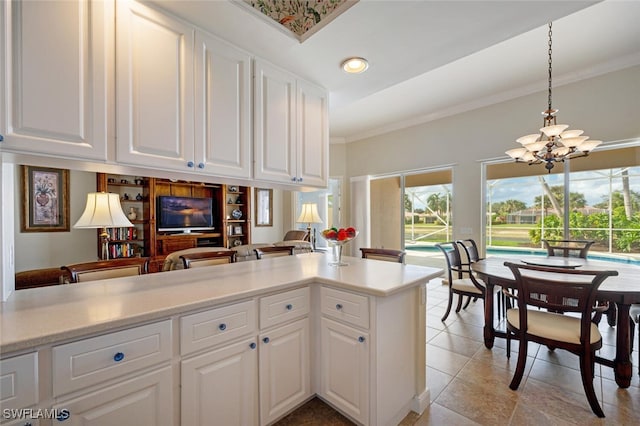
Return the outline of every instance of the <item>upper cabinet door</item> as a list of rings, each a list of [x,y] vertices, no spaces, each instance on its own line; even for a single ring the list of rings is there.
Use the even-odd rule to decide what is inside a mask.
[[[117,2],[117,17],[116,34],[117,162],[147,166],[159,169],[166,168],[188,171],[196,167],[193,150],[193,59],[194,29],[186,23],[136,2]]]
[[[197,31],[195,43],[195,160],[197,168],[202,168],[204,173],[225,176],[247,178],[251,178],[251,55],[201,31]]]
[[[295,88],[296,82],[294,76],[283,71],[260,60],[256,60],[254,75],[254,150],[255,160],[254,176],[256,180],[261,180],[297,184],[296,169],[296,141]]]
[[[109,108],[112,103],[114,2],[110,0],[90,1],[6,1],[1,4],[2,32],[7,40],[2,37],[3,61],[0,85],[0,134],[5,138],[0,144],[2,150],[88,159],[106,160],[107,154],[107,140],[113,137]]]
[[[306,82],[298,80],[297,85],[297,104],[298,110],[297,123],[298,137],[297,158],[298,168],[297,175],[299,184],[304,185],[326,187],[328,180],[328,158],[329,138],[328,109],[327,94],[325,90]]]

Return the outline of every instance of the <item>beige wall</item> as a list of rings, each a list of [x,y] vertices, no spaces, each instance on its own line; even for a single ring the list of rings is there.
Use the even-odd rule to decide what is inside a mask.
[[[471,228],[471,234],[464,237],[481,238],[481,159],[506,158],[504,151],[517,146],[515,139],[525,134],[535,133],[542,124],[541,111],[546,108],[546,91],[408,128],[350,143],[345,146],[331,145],[331,160],[337,156],[334,149],[346,162],[343,170],[335,170],[332,164],[331,172],[341,172],[347,177],[382,174],[453,164],[453,222],[458,230],[464,227]],[[570,125],[572,129],[582,129],[593,139],[600,139],[606,142],[640,138],[640,65],[631,68],[553,89],[553,106],[559,109],[559,121]],[[454,238],[462,237],[454,229]]]
[[[14,176],[15,186],[13,204],[14,208],[15,272],[26,270],[49,267],[58,267],[68,263],[72,263],[96,260],[98,257],[97,230],[73,229],[73,225],[84,211],[87,193],[96,191],[96,173],[70,170],[70,232],[21,232],[21,199],[20,181],[21,167],[17,165]]]

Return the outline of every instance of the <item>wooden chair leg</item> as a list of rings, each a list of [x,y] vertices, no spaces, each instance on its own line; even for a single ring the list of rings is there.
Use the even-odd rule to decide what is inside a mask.
[[[461,310],[463,298],[464,296],[460,294],[458,294],[458,299],[457,306],[455,312],[457,313]]]
[[[588,353],[580,357],[580,368],[583,387],[590,406],[594,414],[601,418],[605,417],[596,395],[593,384],[595,361],[593,354]]]
[[[521,382],[526,365],[526,361],[528,348],[528,342],[521,337],[519,347],[518,358],[515,372],[511,382],[509,386],[512,390],[517,390]]]
[[[467,296],[467,299],[463,307],[463,309],[466,309],[470,303],[472,298],[469,296]],[[475,299],[474,300],[475,302]]]
[[[452,292],[450,290],[449,294],[448,303],[446,311],[444,315],[441,319],[442,322],[444,322],[447,318],[450,312],[452,305],[452,300],[454,296]]]

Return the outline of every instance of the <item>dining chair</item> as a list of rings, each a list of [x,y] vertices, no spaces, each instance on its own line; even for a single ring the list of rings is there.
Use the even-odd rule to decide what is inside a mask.
[[[224,264],[235,263],[236,259],[236,252],[232,250],[224,250],[220,251],[209,251],[185,254],[181,255],[180,258],[182,260],[184,269]]]
[[[544,246],[547,251],[548,256],[577,257],[586,259],[590,248],[594,243],[596,241],[586,240],[551,240],[543,239],[542,241]]]
[[[132,257],[130,258],[121,258],[91,262],[79,263],[61,266],[61,269],[70,275],[70,283],[76,283],[121,277],[139,275],[148,273],[149,257]]]
[[[277,257],[284,256],[293,255],[294,253],[295,246],[267,246],[254,249],[257,259],[259,260],[266,257]]]
[[[405,256],[405,252],[401,250],[390,249],[376,248],[359,248],[362,254],[362,258],[367,259],[380,260],[400,263],[404,263]]]
[[[446,278],[443,280],[443,284],[447,285],[449,290],[449,295],[447,309],[440,321],[445,321],[449,315],[452,305],[454,295],[458,294],[458,300],[455,312],[459,312],[461,308],[466,309],[472,299],[485,298],[485,286],[479,281],[475,277],[469,267],[463,265],[458,245],[455,241],[436,244],[435,246],[439,248],[444,255],[447,267],[445,273]],[[463,296],[467,296],[467,302],[462,307]]]
[[[591,246],[593,245],[595,241],[589,240],[550,240],[544,239],[542,240],[548,256],[559,257],[576,257],[586,259]],[[599,324],[603,314],[607,316],[607,321],[610,326],[615,326],[617,310],[614,304],[607,301],[596,300],[594,312],[592,320],[595,324]]]
[[[472,275],[471,266],[474,262],[484,259],[480,257],[476,242],[472,239],[461,239],[456,241],[456,242],[465,254],[464,259],[462,259],[462,267],[469,270]],[[505,294],[501,291],[497,290],[496,295],[497,293],[497,307],[496,311],[499,319],[503,317],[506,313],[507,302]],[[479,280],[474,274],[475,281]]]
[[[511,390],[517,390],[521,382],[526,365],[528,342],[536,342],[555,349],[564,349],[579,356],[582,381],[584,390],[591,409],[599,417],[605,417],[594,390],[593,384],[595,361],[595,352],[602,347],[602,337],[596,324],[591,321],[592,312],[598,288],[607,277],[618,275],[617,271],[598,270],[564,269],[505,262],[504,265],[510,268],[515,278],[517,293],[517,307],[507,310],[507,354],[509,358],[511,337],[520,340],[517,364],[510,386]],[[570,315],[555,314],[555,311],[574,313]],[[540,310],[534,308],[545,308]]]

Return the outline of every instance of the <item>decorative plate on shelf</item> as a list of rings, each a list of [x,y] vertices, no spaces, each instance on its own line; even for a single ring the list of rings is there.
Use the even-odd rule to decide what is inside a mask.
[[[234,209],[231,214],[232,214],[232,217],[237,220],[241,218],[243,214],[241,210],[237,209]]]
[[[234,186],[230,186],[232,187],[229,187],[229,192],[238,192],[238,187]]]

